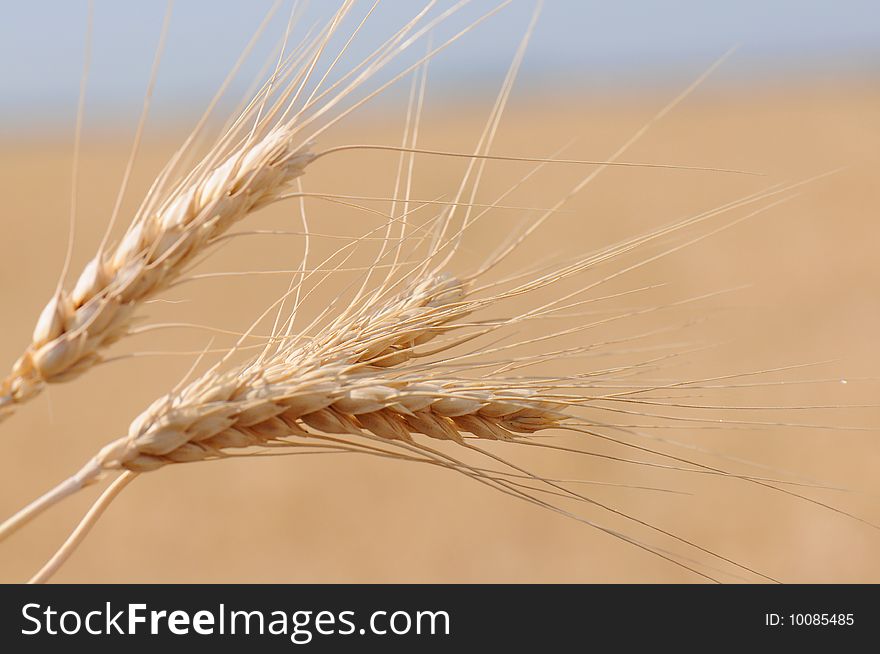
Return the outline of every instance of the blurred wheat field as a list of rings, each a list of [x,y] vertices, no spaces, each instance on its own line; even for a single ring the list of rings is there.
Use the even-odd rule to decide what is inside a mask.
[[[785,180],[794,181],[843,166],[843,171],[809,185],[788,203],[624,277],[614,290],[664,284],[650,292],[650,303],[661,304],[747,284],[734,293],[580,334],[572,342],[613,339],[620,328],[632,333],[706,319],[671,336],[683,349],[718,344],[692,353],[663,373],[679,379],[697,379],[798,364],[827,362],[806,369],[767,374],[763,380],[845,379],[848,383],[794,384],[710,393],[704,403],[779,405],[876,405],[879,355],[875,340],[880,318],[876,297],[880,155],[879,94],[867,83],[773,89],[730,88],[701,91],[657,125],[625,159],[754,170],[764,177],[673,170],[609,169],[529,240],[526,263],[584,253]],[[447,470],[336,455],[229,461],[165,469],[136,481],[113,506],[55,580],[71,582],[598,582],[693,581],[691,574],[583,525],[491,491]],[[674,495],[611,487],[589,487],[589,494],[783,581],[794,582],[880,582],[877,529],[811,503],[731,479],[702,478],[531,449],[505,451],[512,460],[546,474],[665,487],[687,493]],[[187,372],[192,356],[149,356],[103,366],[77,383],[55,386],[3,425],[4,457],[0,511],[9,514],[74,470],[108,440],[125,432],[130,419]],[[70,156],[69,137],[3,142],[0,163],[4,207],[0,262],[0,297],[4,298],[0,360],[16,358],[57,276],[65,248]],[[718,429],[674,423],[661,435],[854,491],[798,490],[804,494],[880,524],[877,431],[768,426],[762,429]],[[604,159],[667,101],[660,96],[611,96],[516,100],[506,114],[493,152],[545,157],[578,136],[567,156]],[[187,321],[240,331],[286,288],[288,277],[251,275],[193,282],[170,294],[182,304],[154,306],[150,321]],[[73,269],[81,268],[106,225],[129,144],[125,137],[109,133],[88,138],[82,153],[79,220]],[[90,488],[3,545],[0,580],[21,581],[44,562],[97,493]],[[307,171],[306,190],[390,196],[397,163],[395,155],[354,153]],[[285,269],[293,266],[303,246],[299,237],[242,237],[213,256],[204,271]],[[465,151],[474,146],[487,106],[428,104],[419,145],[426,148]],[[871,407],[800,411],[700,410],[714,419],[859,427],[880,425],[880,411]],[[502,230],[528,221],[529,211],[498,211],[470,233],[453,268],[465,272],[492,252]],[[333,142],[397,143],[402,119],[391,112],[348,121],[332,134]],[[132,210],[177,142],[177,134],[153,134],[139,158],[125,210]],[[413,194],[417,198],[449,197],[463,164],[420,155]],[[313,231],[353,237],[364,232],[370,218],[350,209],[317,201],[308,206]],[[584,171],[555,167],[509,201],[523,207],[550,207]],[[192,330],[170,330],[137,337],[126,350],[201,350],[207,334]],[[520,164],[491,163],[478,200],[493,198],[526,170]],[[297,207],[289,201],[260,212],[251,227],[296,229]],[[585,516],[621,530],[625,523],[582,506]],[[554,363],[572,374],[595,361]],[[315,238],[316,257],[336,246],[327,239]],[[637,302],[624,296],[606,306],[622,310]],[[725,470],[754,472],[754,468],[726,460]],[[591,444],[593,450],[628,455],[609,444]],[[669,542],[640,533],[640,538],[674,550]],[[696,460],[718,463],[711,456],[692,454]]]

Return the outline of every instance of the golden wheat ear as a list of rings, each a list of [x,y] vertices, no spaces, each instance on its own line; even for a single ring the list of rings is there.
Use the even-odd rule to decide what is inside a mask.
[[[169,192],[163,192],[163,176],[156,182],[121,241],[113,248],[108,247],[109,229],[96,254],[85,267],[71,289],[58,288],[38,317],[31,341],[0,386],[0,418],[10,414],[13,408],[37,395],[44,385],[75,379],[101,361],[107,348],[127,335],[135,314],[151,299],[174,283],[198,255],[210,248],[233,224],[279,198],[312,159],[307,145],[294,145],[291,123],[275,123],[267,116],[255,128],[257,136],[230,150],[221,139],[206,159]],[[123,190],[135,155],[134,150],[123,183]],[[135,142],[140,139],[143,118]],[[119,200],[110,224],[115,221]]]
[[[168,465],[224,458],[258,447],[296,450],[319,447],[433,464],[459,471],[475,480],[540,505],[550,507],[506,477],[468,465],[419,441],[417,436],[452,442],[472,451],[479,451],[465,439],[516,441],[516,437],[562,426],[569,417],[564,393],[567,381],[492,378],[480,381],[457,378],[439,379],[434,374],[410,369],[416,349],[466,317],[471,309],[463,284],[453,275],[439,275],[417,280],[407,290],[368,311],[355,311],[323,332],[321,339],[277,343],[272,354],[223,372],[216,365],[190,383],[161,398],[132,422],[128,435],[108,444],[77,474],[0,526],[0,538],[6,537],[47,508],[112,471],[125,473],[96,506],[94,517],[135,473],[147,473]],[[61,564],[86,528],[73,533],[71,540],[35,579],[43,581]],[[545,479],[554,491],[594,502]],[[444,343],[438,351],[454,348],[456,343]],[[663,553],[639,544],[665,558]],[[616,533],[585,521],[611,534]]]
[[[575,519],[710,581],[716,580],[681,557],[563,509],[537,495],[543,493],[587,504],[673,539],[747,573],[773,580],[765,575],[548,478],[537,476],[473,444],[478,441],[541,445],[531,438],[549,428],[582,431],[572,409],[589,404],[592,379],[537,377],[506,377],[497,373],[473,379],[448,375],[448,369],[419,361],[425,354],[420,348],[431,342],[433,355],[453,352],[462,340],[439,338],[453,331],[474,327],[467,320],[473,310],[504,299],[504,294],[478,299],[469,296],[468,284],[448,273],[417,278],[404,290],[379,304],[367,295],[362,304],[341,314],[315,338],[276,339],[265,353],[246,364],[225,370],[218,365],[159,399],[132,422],[128,435],[106,445],[80,472],[0,526],[0,539],[8,536],[39,513],[110,472],[123,473],[101,497],[80,526],[33,580],[45,581],[60,567],[109,503],[136,474],[148,473],[169,465],[253,455],[254,448],[285,453],[308,451],[359,453],[443,467],[516,498]],[[508,469],[498,470],[479,467],[429,445],[431,440],[446,441]]]

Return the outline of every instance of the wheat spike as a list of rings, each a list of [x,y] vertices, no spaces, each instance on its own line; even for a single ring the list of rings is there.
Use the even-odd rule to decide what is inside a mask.
[[[130,424],[129,434],[106,445],[78,474],[0,526],[0,540],[56,502],[99,479],[105,472],[119,470],[127,475],[150,472],[169,465],[224,458],[254,447],[308,448],[323,445],[345,450],[448,466],[499,490],[566,514],[526,493],[516,484],[442,454],[416,439],[416,435],[452,442],[471,450],[470,439],[514,442],[544,429],[565,428],[574,418],[568,409],[584,401],[583,395],[565,393],[579,382],[568,378],[505,378],[497,374],[481,381],[458,377],[440,378],[413,365],[420,353],[417,347],[435,339],[439,334],[469,326],[461,320],[479,305],[497,301],[501,296],[479,299],[468,298],[469,283],[449,274],[428,275],[382,304],[370,297],[338,318],[321,338],[275,342],[272,354],[223,372],[218,364],[188,384],[158,399]],[[536,476],[561,494],[586,501],[671,536],[667,532]],[[666,559],[664,553],[574,515],[577,519]],[[457,347],[460,338],[437,343],[432,354]],[[674,563],[710,579],[705,575],[671,558]],[[43,570],[35,578],[43,581],[51,571]],[[60,555],[50,567],[54,569],[65,557]]]
[[[447,273],[416,280],[407,289],[378,305],[369,297],[346,318],[339,317],[320,339],[275,340],[273,353],[224,371],[219,363],[191,382],[158,399],[131,423],[128,435],[109,443],[77,474],[0,526],[0,541],[48,507],[95,481],[108,471],[148,472],[173,463],[185,463],[233,455],[238,450],[262,445],[299,446],[289,438],[305,438],[321,444],[336,435],[354,436],[426,452],[412,440],[414,434],[464,443],[464,434],[492,440],[511,440],[514,434],[527,434],[559,425],[566,417],[564,404],[520,382],[495,379],[484,384],[460,378],[434,379],[407,366],[417,354],[415,347],[429,342],[470,312],[474,303],[467,299],[466,283]],[[369,451],[370,447],[344,443],[340,445],[353,451]],[[453,348],[456,342],[446,342],[439,349]]]
[[[0,412],[34,397],[45,384],[72,380],[100,362],[105,349],[125,336],[139,307],[178,279],[195,256],[206,249],[234,224],[258,209],[272,202],[288,189],[290,182],[303,173],[312,155],[305,149],[291,151],[285,133],[281,130],[272,132],[256,145],[239,151],[197,182],[175,194],[158,212],[134,224],[113,252],[97,256],[88,263],[71,291],[61,290],[52,297],[39,317],[29,345],[0,387]]]

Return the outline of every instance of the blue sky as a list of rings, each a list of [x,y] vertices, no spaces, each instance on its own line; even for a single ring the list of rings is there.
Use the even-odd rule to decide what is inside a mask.
[[[718,79],[754,79],[763,82],[806,76],[836,77],[867,74],[880,80],[880,3],[875,0],[630,0],[546,0],[522,74],[523,83],[588,91],[617,86],[677,84],[703,69],[734,43],[741,46]],[[6,121],[26,123],[67,119],[75,106],[86,31],[87,0],[4,0],[0,36],[0,113]],[[271,0],[176,0],[156,94],[158,111],[202,106],[216,88],[271,5]],[[166,6],[164,0],[96,0],[92,65],[88,101],[93,116],[138,110]],[[432,81],[454,92],[472,92],[488,77],[499,79],[524,31],[534,7],[533,0],[517,0],[432,63]],[[352,58],[367,51],[422,6],[421,0],[383,0],[352,52]],[[235,88],[242,92],[284,31],[289,4],[279,11]],[[434,35],[435,43],[497,4],[499,0],[476,0]],[[306,26],[328,14],[335,1],[312,0],[300,25]],[[372,2],[362,1],[354,15],[361,16]],[[449,0],[441,0],[440,7],[451,6]]]

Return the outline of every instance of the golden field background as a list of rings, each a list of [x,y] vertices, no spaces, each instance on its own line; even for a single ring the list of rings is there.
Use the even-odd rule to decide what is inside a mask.
[[[505,268],[582,254],[779,182],[844,168],[801,189],[797,197],[733,228],[625,276],[613,290],[665,283],[642,298],[621,298],[606,307],[658,304],[748,284],[730,295],[585,332],[560,346],[602,340],[706,317],[699,325],[667,336],[686,349],[712,342],[662,374],[681,380],[805,363],[827,363],[756,378],[769,381],[846,380],[711,392],[699,400],[707,405],[876,405],[880,387],[878,226],[880,157],[879,94],[873,81],[771,89],[738,87],[699,91],[652,130],[624,159],[750,170],[763,176],[621,168],[608,170],[530,239],[521,259]],[[447,471],[343,455],[230,461],[171,467],[140,477],[114,504],[55,580],[68,582],[611,582],[694,581],[688,572],[583,525],[502,495]],[[492,450],[544,474],[674,488],[689,496],[587,485],[578,490],[786,582],[879,582],[880,533],[874,528],[811,503],[732,479],[715,479],[511,447]],[[187,372],[191,356],[151,356],[108,364],[73,383],[55,387],[0,426],[3,456],[0,472],[0,514],[8,515],[71,473],[108,440],[124,433],[130,420]],[[35,319],[54,286],[66,246],[71,135],[11,138],[0,144],[0,307],[0,362],[10,365],[28,340]],[[686,450],[664,449],[733,471],[781,477],[785,471],[848,488],[850,492],[793,489],[880,524],[879,431],[777,427],[758,429],[691,429],[686,422],[660,435],[769,466],[772,472]],[[506,115],[494,152],[545,157],[578,137],[564,157],[605,158],[667,101],[661,96],[613,95],[516,100]],[[184,304],[155,305],[150,317],[241,330],[287,286],[285,276],[251,276],[195,282],[168,294]],[[75,270],[93,253],[111,209],[129,145],[128,135],[90,133],[84,141]],[[23,581],[50,555],[98,492],[93,488],[50,512],[0,547],[0,581]],[[391,193],[397,160],[390,154],[351,153],[320,162],[305,177],[306,189],[382,197]],[[301,252],[301,238],[244,237],[216,254],[204,270],[269,270],[295,267]],[[490,103],[450,108],[435,101],[426,111],[420,146],[464,151],[473,146]],[[805,423],[852,427],[880,426],[880,411],[870,408],[713,410],[682,413],[715,419]],[[529,217],[528,212],[498,211],[472,231],[452,268],[465,272]],[[333,131],[333,143],[398,143],[402,127],[400,112],[373,113]],[[129,215],[180,136],[153,128],[139,161],[122,215]],[[535,207],[552,205],[586,170],[556,166],[516,193],[510,204]],[[419,198],[449,197],[463,163],[420,156],[413,195]],[[322,233],[357,236],[377,219],[332,204],[309,202],[311,228]],[[194,330],[168,330],[135,337],[119,351],[201,350],[209,335]],[[707,556],[585,505],[582,515],[652,544],[707,562]],[[479,201],[490,201],[529,168],[524,164],[490,164]],[[260,212],[254,227],[297,229],[296,205],[287,202]],[[660,462],[618,447],[560,435],[558,443]],[[574,375],[606,360],[575,359],[543,368]],[[315,260],[335,243],[316,237]]]

